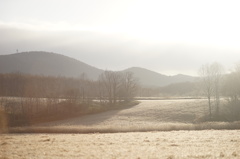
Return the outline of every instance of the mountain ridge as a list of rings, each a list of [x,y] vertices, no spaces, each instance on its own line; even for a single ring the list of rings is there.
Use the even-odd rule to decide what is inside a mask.
[[[87,74],[88,78],[96,80],[98,77],[103,71],[103,70],[96,68],[85,63],[70,57],[63,55],[50,52],[36,51],[32,51],[30,52],[24,52],[7,55],[0,55],[0,73],[4,73],[19,72],[29,74],[53,76],[79,77],[80,76],[84,73],[88,72]]]
[[[40,51],[31,51],[29,52],[24,52],[6,55],[0,55],[0,73],[9,73],[18,72],[28,74],[54,76],[79,77],[84,74],[88,78],[92,80],[97,80],[99,76],[104,70],[95,67],[73,58],[60,54],[50,52]],[[143,86],[150,87],[154,87],[165,86],[174,83],[187,82],[192,82],[194,79],[194,77],[186,75],[180,74],[172,76],[163,75],[157,72],[152,71],[145,68],[137,67],[131,67],[119,72],[133,72],[134,76],[139,79],[139,83]]]
[[[181,74],[173,75],[174,76],[169,76],[162,74],[159,73],[154,71],[149,70],[145,68],[137,67],[132,67],[125,70],[123,71],[133,72],[135,75],[136,76],[141,79],[140,81],[142,85],[149,87],[151,87],[160,86],[158,87],[164,86],[175,83],[189,82],[193,82],[195,79],[195,77],[190,76]]]

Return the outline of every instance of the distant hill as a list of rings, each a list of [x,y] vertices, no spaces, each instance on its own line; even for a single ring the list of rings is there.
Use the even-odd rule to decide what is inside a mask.
[[[38,51],[33,51],[29,52],[25,52],[7,55],[0,55],[0,73],[8,73],[19,72],[28,74],[54,76],[78,77],[85,73],[86,77],[93,80],[97,80],[99,76],[104,70],[99,69],[77,60],[60,54]],[[137,67],[133,67],[122,71],[124,72],[128,71],[129,72],[133,72],[135,77],[138,78],[141,85],[149,87],[164,86],[175,83],[186,82],[190,82],[194,80],[194,77],[184,75],[168,76],[142,68]]]
[[[126,72],[133,72],[135,77],[139,79],[140,84],[144,86],[151,87],[162,86],[166,86],[174,83],[189,82],[193,82],[195,79],[196,78],[191,76],[179,74],[174,76],[168,76],[152,71],[148,70],[144,68],[137,67],[134,67],[124,70]]]
[[[7,55],[0,55],[0,73],[6,73],[19,72],[28,74],[43,75],[59,76],[74,77],[78,77],[84,73],[90,79],[94,79],[95,81],[98,77],[98,76],[104,71],[97,68],[91,66],[75,59],[62,55],[53,53],[36,51],[31,51],[33,52],[25,52]]]

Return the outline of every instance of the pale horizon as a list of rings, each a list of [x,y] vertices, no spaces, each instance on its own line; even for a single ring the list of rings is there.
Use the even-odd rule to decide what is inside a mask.
[[[240,61],[240,29],[240,23],[237,19],[240,14],[238,7],[240,2],[236,1],[218,1],[214,0],[206,1],[192,1],[188,0],[178,1],[174,0],[168,1],[156,1],[152,0],[148,1],[143,0],[139,1],[135,0],[112,1],[108,0],[98,1],[94,0],[86,1],[59,1],[55,0],[49,1],[44,0],[38,1],[23,0],[23,1],[9,0],[0,2],[0,31],[1,35],[0,44],[0,55],[19,52],[34,51],[40,51],[53,52],[71,57],[100,69],[121,70],[132,67],[140,67],[148,69],[152,71],[167,75],[183,74],[196,76],[198,70],[203,64],[217,62],[221,63],[227,71]]]

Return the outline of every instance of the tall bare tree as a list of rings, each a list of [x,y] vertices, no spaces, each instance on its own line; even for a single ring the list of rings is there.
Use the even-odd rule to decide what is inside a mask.
[[[219,114],[220,96],[220,88],[222,76],[223,71],[223,67],[218,63],[214,63],[210,65],[208,64],[203,65],[200,69],[199,72],[199,73],[201,81],[202,87],[201,87],[208,100],[209,113],[209,117],[212,118],[212,107],[211,100],[213,96],[213,98],[215,102],[216,109],[216,113],[217,115]]]
[[[123,74],[122,72],[121,85],[121,94],[123,95],[121,95],[126,102],[131,101],[136,94],[137,93],[138,85],[137,79],[134,77],[132,72],[124,72]]]
[[[120,85],[120,74],[119,72],[109,71],[104,71],[100,76],[99,80],[102,82],[107,92],[108,97],[109,101],[109,102],[112,106],[113,103],[115,106],[117,99],[117,97]]]
[[[211,66],[211,69],[213,81],[214,94],[215,98],[216,114],[217,115],[219,115],[220,107],[219,109],[220,105],[220,91],[222,82],[223,72],[223,66],[220,64],[215,62],[215,64],[214,62]]]
[[[203,91],[204,95],[206,95],[208,100],[209,114],[210,119],[212,116],[212,112],[211,99],[213,92],[213,88],[211,74],[210,68],[209,64],[205,64],[204,66],[203,64],[199,71],[199,73],[201,81],[201,87]]]

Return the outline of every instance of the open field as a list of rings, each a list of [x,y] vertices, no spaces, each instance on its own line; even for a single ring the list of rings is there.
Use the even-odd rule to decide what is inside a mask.
[[[141,100],[139,105],[134,106],[125,108],[110,110],[109,111],[96,114],[87,115],[79,117],[36,125],[29,127],[11,128],[9,131],[13,133],[93,133],[97,132],[102,133],[130,132],[162,131],[177,130],[200,130],[215,129],[219,130],[226,129],[240,129],[240,122],[235,122],[231,123],[225,122],[218,122],[198,123],[197,120],[202,116],[207,113],[206,100],[202,99],[179,99],[177,100]],[[221,108],[222,112],[225,108],[224,103]]]
[[[226,158],[240,158],[240,126],[239,122],[231,123],[224,122],[197,124],[196,120],[207,112],[206,100],[202,99],[179,99],[177,100],[142,100],[140,104],[126,109],[117,109],[95,114],[59,121],[35,125],[29,127],[13,128],[9,130],[12,134],[0,134],[0,159],[5,158],[11,159],[16,158],[99,158],[155,158],[176,159],[180,158],[187,159],[202,158],[207,159]],[[221,110],[225,109],[223,104]],[[169,131],[171,130],[181,130],[179,131]],[[220,129],[218,130],[210,130],[212,129]],[[224,130],[226,129],[234,129],[232,130]],[[17,134],[13,132],[22,133]]]
[[[124,109],[118,109],[91,115],[87,115],[71,119],[58,121],[35,125],[31,127],[15,128],[10,130],[10,132],[15,132],[30,133],[34,132],[49,133],[91,133],[98,132],[102,133],[119,132],[135,132],[158,131],[181,130],[195,130],[218,129],[240,129],[240,125],[239,122],[230,123],[226,122],[200,123],[195,122],[202,116],[208,112],[207,103],[205,99],[179,99],[177,100],[141,100],[139,104],[135,106]],[[223,103],[221,110],[225,109]]]
[[[75,118],[62,121],[53,122],[41,125],[46,126],[81,126],[79,125],[86,126],[120,126],[127,127],[136,126],[142,127],[147,125],[148,126],[153,125],[151,126],[156,126],[163,123],[192,123],[196,118],[201,116],[207,111],[206,100],[200,99],[184,99],[180,100],[141,100],[139,104],[135,106],[125,109],[113,110],[97,114],[82,116],[84,117]]]
[[[220,158],[225,159],[240,158],[240,130],[205,130],[203,131],[179,131],[157,132],[137,132],[133,133],[93,134],[8,134],[0,135],[0,158],[13,159],[17,158],[21,159],[26,158],[93,158],[95,159],[100,158],[108,158],[112,159],[119,158],[123,159],[128,158],[132,159],[145,158],[154,159],[158,158],[165,159],[215,159]]]

